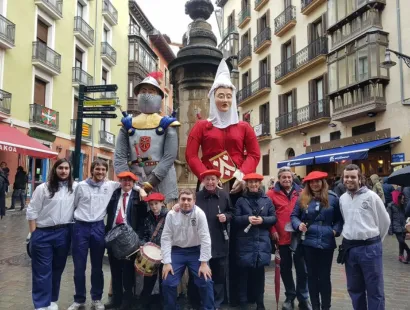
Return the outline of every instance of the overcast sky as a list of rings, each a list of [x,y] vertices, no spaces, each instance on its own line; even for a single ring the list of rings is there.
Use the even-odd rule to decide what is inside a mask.
[[[172,42],[182,43],[182,36],[187,30],[188,24],[192,21],[189,16],[185,14],[185,4],[188,0],[136,0],[136,1],[155,28],[159,30],[160,32],[169,36]],[[219,38],[215,15],[214,12],[208,21],[212,25],[212,29],[215,35]],[[215,1],[211,0],[216,8]]]

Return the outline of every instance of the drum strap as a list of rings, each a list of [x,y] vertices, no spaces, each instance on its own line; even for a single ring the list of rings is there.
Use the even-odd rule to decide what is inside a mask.
[[[156,237],[165,219],[166,218],[161,218],[158,223],[152,236],[150,240],[151,241]]]

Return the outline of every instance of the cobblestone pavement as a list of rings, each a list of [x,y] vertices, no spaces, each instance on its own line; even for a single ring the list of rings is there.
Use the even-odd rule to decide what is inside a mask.
[[[25,240],[28,230],[24,214],[19,211],[7,212],[7,216],[0,221],[0,310],[10,309],[17,310],[26,310],[33,309],[31,298],[31,274],[30,261],[25,252]],[[384,243],[384,263],[386,306],[386,310],[410,310],[410,265],[401,264],[397,260],[397,243],[395,238],[388,236]],[[344,268],[334,262],[332,273],[333,292],[332,297],[332,309],[341,310],[352,310],[351,303],[346,288]],[[69,257],[62,281],[59,305],[61,309],[66,310],[72,301],[74,287],[73,280],[73,265],[71,257]],[[274,283],[273,267],[267,270],[265,292],[266,308],[272,310],[277,308],[274,304]],[[105,292],[107,292],[109,281],[109,265],[104,265],[105,279]],[[282,286],[280,303],[284,301],[283,287]],[[89,267],[87,279],[89,284]]]

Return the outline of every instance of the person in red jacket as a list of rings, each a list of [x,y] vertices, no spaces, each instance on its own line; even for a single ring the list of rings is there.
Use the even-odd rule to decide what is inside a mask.
[[[271,232],[272,238],[279,246],[279,250],[281,258],[280,271],[285,290],[286,299],[281,310],[294,310],[294,300],[297,298],[299,302],[299,310],[311,310],[312,308],[309,298],[307,279],[307,271],[303,255],[301,245],[297,248],[294,254],[290,248],[291,240],[291,231],[292,229],[290,216],[295,206],[301,192],[301,187],[294,182],[292,172],[289,167],[284,167],[279,169],[278,174],[278,181],[273,188],[268,191],[267,195],[272,201],[275,207],[277,218],[277,223],[272,227]],[[292,265],[294,264],[296,271],[296,289],[292,271]]]

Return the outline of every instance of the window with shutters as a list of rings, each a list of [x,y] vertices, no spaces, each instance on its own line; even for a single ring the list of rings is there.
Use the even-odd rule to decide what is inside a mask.
[[[82,69],[83,67],[83,54],[84,54],[82,50],[81,50],[77,47],[76,46],[75,57],[75,67],[78,68]]]
[[[78,0],[77,5],[77,16],[83,18],[84,20],[84,5],[80,2]]]
[[[250,28],[247,32],[242,35],[242,48],[248,45],[249,43],[250,45],[250,37],[251,39]]]
[[[269,56],[264,59],[260,61],[259,66],[259,76],[263,76],[268,74],[270,73],[269,62]]]
[[[341,139],[341,132],[339,131],[334,131],[336,132],[331,132],[330,135],[330,141],[339,140]]]
[[[259,106],[259,114],[260,124],[262,124],[262,134],[265,135],[269,135],[270,133],[270,118],[269,103],[262,104],[264,105]]]
[[[296,39],[294,35],[290,40],[283,44],[282,43],[281,52],[282,63],[281,68],[281,76],[286,75],[287,73],[292,71],[294,66],[295,66],[295,62],[292,58],[292,57],[295,53],[295,48],[296,50],[295,43]]]
[[[40,105],[45,106],[46,104],[46,93],[47,83],[42,80],[38,78],[35,78],[35,82],[34,99],[34,103]]]
[[[74,104],[73,115],[73,119],[77,119],[78,107],[78,97],[74,96]]]
[[[262,156],[262,165],[263,175],[265,176],[269,176],[270,174],[270,169],[269,165],[270,163],[269,156],[270,158],[269,154],[267,154]]]
[[[251,72],[250,70],[242,74],[242,87],[244,88],[249,85],[251,84]]]
[[[37,40],[40,41],[46,45],[47,45],[48,39],[48,32],[49,26],[47,25],[42,21],[38,19],[37,22]]]
[[[103,85],[107,85],[108,76],[108,72],[107,70],[103,68],[102,71],[102,83]]]
[[[376,123],[374,122],[370,122],[372,123],[369,123],[353,127],[352,128],[352,136],[355,136],[372,132],[376,131]]]
[[[313,136],[315,137],[311,137],[310,140],[310,145],[320,144],[320,136]]]

